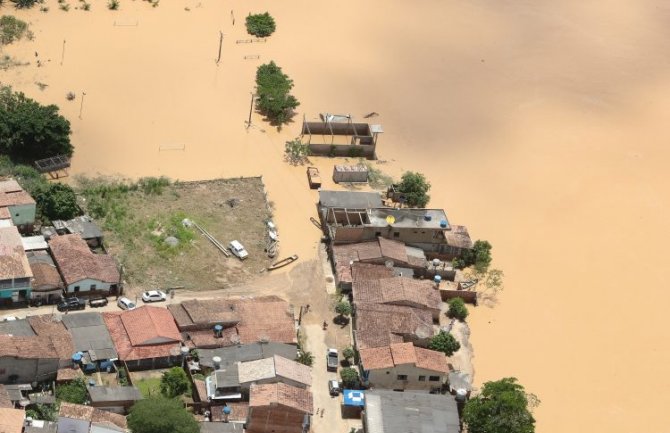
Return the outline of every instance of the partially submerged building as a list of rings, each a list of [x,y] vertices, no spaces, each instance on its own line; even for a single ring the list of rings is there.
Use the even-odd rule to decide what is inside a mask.
[[[351,115],[337,115],[325,113],[321,115],[322,121],[307,121],[304,117],[301,132],[301,142],[309,145],[310,152],[314,155],[328,156],[361,157],[369,159],[376,159],[376,147],[379,134],[383,133],[382,125],[353,122]]]
[[[453,397],[449,395],[432,394],[413,392],[398,392],[382,390],[372,390],[365,393],[365,403],[363,415],[363,424],[365,433],[402,433],[415,432],[446,433],[460,433],[460,424],[457,403]]]
[[[362,372],[361,377],[365,385],[374,388],[390,389],[400,391],[410,390],[433,391],[439,391],[446,382],[449,371],[448,360],[444,353],[417,347],[409,343],[397,343],[389,346],[373,348],[360,349],[360,365]]]
[[[17,303],[24,303],[30,300],[32,288],[32,281],[33,274],[23,247],[20,235],[17,228],[13,226],[8,227],[0,227],[0,305],[7,306]]]
[[[15,226],[22,232],[31,231],[35,220],[36,210],[36,201],[13,179],[0,181],[0,220],[11,221],[11,224]]]
[[[67,295],[88,296],[100,294],[104,295],[117,295],[121,293],[121,276],[114,258],[105,254],[96,254],[91,251],[87,243],[77,234],[69,234],[51,238],[49,242],[53,257],[57,265],[65,285],[65,291]]]

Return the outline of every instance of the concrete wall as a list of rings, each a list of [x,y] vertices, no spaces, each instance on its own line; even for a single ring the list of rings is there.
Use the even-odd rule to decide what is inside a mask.
[[[445,302],[453,298],[459,297],[463,299],[464,302],[473,304],[477,306],[477,292],[468,290],[452,290],[440,289],[441,299]]]
[[[375,145],[362,145],[338,144],[310,143],[309,148],[312,155],[322,156],[345,157],[363,157],[372,160],[376,159],[376,152]]]
[[[446,374],[418,368],[411,364],[406,364],[387,369],[382,369],[370,370],[367,378],[370,387],[393,390],[395,389],[402,390],[430,391],[431,389],[440,387],[446,382],[447,376]],[[407,375],[406,381],[396,379],[398,375]],[[439,381],[430,381],[430,376],[439,376]],[[425,381],[419,381],[419,376],[425,376]]]
[[[40,381],[44,380],[55,379],[57,371],[59,367],[59,359],[26,359],[4,356],[0,358],[0,383],[30,383],[36,380]],[[11,376],[17,376],[16,380],[10,381]]]
[[[27,204],[23,205],[9,206],[8,209],[11,214],[12,220],[15,226],[21,226],[26,225],[31,226],[34,224],[36,213],[36,204]]]
[[[107,292],[111,289],[112,284],[92,279],[85,279],[72,284],[67,286],[66,290],[68,294],[76,294],[75,287],[79,287],[78,293],[85,292],[89,292],[93,290],[98,291]],[[93,284],[97,287],[92,288]]]

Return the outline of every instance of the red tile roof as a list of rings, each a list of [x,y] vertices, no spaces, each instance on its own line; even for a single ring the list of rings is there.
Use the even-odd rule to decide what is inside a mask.
[[[7,219],[11,219],[11,213],[10,213],[8,208],[4,207],[0,207],[0,220]]]
[[[142,323],[152,322],[152,318],[147,318],[135,320],[133,319],[127,320],[130,325],[129,331],[124,324],[123,315],[136,311],[140,311],[140,314],[148,314],[145,308],[158,309],[157,307],[149,307],[145,306],[131,311],[107,313],[103,313],[103,318],[108,329],[116,350],[121,360],[129,361],[136,360],[174,356],[179,356],[181,346],[179,342],[180,337],[179,333],[173,334],[176,328],[173,322],[161,323],[154,328],[151,335],[143,330],[137,328]],[[133,345],[130,334],[132,333],[135,340],[142,342],[153,341],[153,339],[142,339],[153,335],[156,337],[155,341],[166,341],[166,339],[159,336],[158,326],[161,332],[159,333],[178,338],[177,342],[168,339],[167,342],[137,346]],[[169,329],[171,324],[174,328],[171,332]],[[136,330],[141,333],[135,334]],[[168,314],[167,310],[163,310]]]
[[[47,337],[40,337],[36,336],[28,337],[23,337],[8,335],[0,335],[0,357],[12,357],[22,359],[59,359],[58,353],[51,340]]]
[[[33,286],[33,291],[41,291],[59,289],[65,288],[57,269],[55,266],[44,262],[34,262],[29,264],[32,270],[34,278],[32,288]]]
[[[292,360],[276,355],[274,357],[274,367],[276,375],[301,383],[307,386],[311,386],[312,382],[312,368]]]
[[[0,408],[0,433],[22,433],[25,419],[25,411],[20,409],[8,408]]]
[[[400,343],[384,347],[360,349],[359,352],[362,365],[365,370],[370,370],[392,368],[399,365],[408,364],[413,364],[418,368],[443,373],[449,373],[448,359],[443,353],[422,348],[416,347],[410,343]]]
[[[95,254],[90,250],[87,243],[83,240],[79,234],[69,234],[51,238],[49,245],[55,260],[67,285],[69,285],[88,278],[112,284],[119,283],[120,279],[120,275],[113,257],[107,255]]]
[[[246,422],[247,420],[249,409],[249,402],[229,402],[225,405],[231,409],[231,412],[228,417],[228,421],[231,422],[237,421],[238,422]],[[224,421],[223,410],[223,406],[212,406],[211,409],[211,421],[215,422],[219,422]]]
[[[110,423],[118,427],[125,429],[127,428],[127,422],[125,416],[118,414],[98,409],[93,407],[65,402],[61,402],[59,413],[59,417],[61,417],[98,423]]]
[[[468,232],[467,228],[464,226],[451,225],[451,230],[444,231],[445,237],[447,241],[448,245],[455,247],[466,249],[469,249],[473,247],[473,243]]]
[[[282,383],[274,383],[272,384],[261,384],[263,385],[252,384],[250,388],[249,403],[249,407],[275,406],[280,405],[295,409],[301,412],[313,414],[313,400],[312,393],[306,389],[299,388]]]
[[[121,313],[121,319],[132,345],[139,346],[181,341],[181,336],[169,311],[163,308],[148,306],[144,306]]]
[[[9,227],[0,227],[0,280],[31,278],[33,275],[29,263],[24,250],[20,235],[16,227],[13,226]]]
[[[390,278],[394,276],[394,272],[392,268],[387,267],[383,265],[370,264],[366,263],[356,262],[351,266],[352,280],[353,282],[360,281],[376,280],[384,278]]]
[[[52,343],[55,348],[59,358],[62,360],[70,360],[75,351],[74,344],[71,335],[63,323],[55,317],[51,315],[40,315],[38,316],[29,316],[28,320],[35,333],[39,336],[48,338]]]
[[[402,242],[386,239],[380,236],[378,239],[381,255],[390,259],[404,263],[408,263],[408,258],[405,246],[406,245]]]
[[[35,204],[35,200],[26,192],[23,189],[15,180],[11,179],[8,180],[0,181],[0,207],[5,207],[30,204]]]
[[[191,331],[185,332],[194,348],[217,348],[235,345],[239,343],[240,339],[236,327],[222,329],[221,337],[215,337],[213,330]]]
[[[380,347],[403,341],[403,337],[424,339],[433,335],[432,315],[430,311],[410,307],[380,304],[364,303],[357,303],[356,308],[356,329],[354,333],[356,337],[356,343],[359,348]]]
[[[401,277],[393,277],[374,280],[357,281],[353,283],[352,288],[354,303],[361,303],[359,302],[405,305],[421,308],[436,310],[440,310],[442,302],[439,292],[435,287],[433,283],[427,280],[417,280]]]
[[[14,404],[13,404],[9,395],[3,384],[0,384],[0,408],[14,408]]]
[[[56,381],[59,382],[71,381],[78,378],[83,378],[84,375],[80,368],[62,368],[57,371],[57,376]]]
[[[348,283],[353,281],[351,266],[351,262],[362,262],[390,260],[397,266],[406,266],[411,267],[416,260],[409,261],[406,248],[404,243],[397,241],[385,239],[380,237],[375,241],[337,245],[333,246],[333,252],[336,274],[339,282],[343,282]]]

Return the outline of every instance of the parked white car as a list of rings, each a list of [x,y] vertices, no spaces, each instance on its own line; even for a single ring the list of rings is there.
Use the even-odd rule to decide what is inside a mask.
[[[143,292],[142,297],[143,302],[147,303],[152,302],[159,302],[166,301],[167,297],[166,293],[162,291],[158,290],[149,290],[151,291],[147,291]]]
[[[126,310],[132,310],[136,308],[136,307],[135,303],[130,300],[130,299],[126,297],[122,297],[117,300],[117,304],[121,309]]]
[[[242,244],[236,240],[234,240],[230,242],[229,247],[230,251],[236,256],[240,259],[243,260],[247,258],[248,257],[248,253]]]

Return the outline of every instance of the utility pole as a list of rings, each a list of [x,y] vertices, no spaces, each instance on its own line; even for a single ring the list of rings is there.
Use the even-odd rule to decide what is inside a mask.
[[[253,110],[254,100],[256,96],[252,91],[251,93],[251,97],[250,106],[249,115],[247,123],[247,130],[251,125],[252,112]]]
[[[82,95],[80,107],[79,119],[82,119],[82,115],[84,100],[84,96],[85,98],[86,94],[85,92],[82,92]]]
[[[221,57],[222,48],[223,36],[224,36],[222,31],[220,31],[220,36],[218,53],[218,57],[216,63],[218,65],[220,61]]]
[[[62,53],[60,65],[62,66],[63,64],[64,59],[65,49],[66,40],[64,38],[62,48]]]

